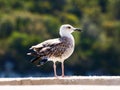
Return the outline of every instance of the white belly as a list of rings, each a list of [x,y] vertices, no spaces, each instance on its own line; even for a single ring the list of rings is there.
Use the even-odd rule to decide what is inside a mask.
[[[68,48],[64,54],[62,56],[63,61],[64,60],[70,57],[72,54],[74,50],[74,48]]]

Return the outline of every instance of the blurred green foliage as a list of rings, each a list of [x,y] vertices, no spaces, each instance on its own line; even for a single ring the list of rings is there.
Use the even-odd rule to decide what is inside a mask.
[[[53,0],[55,1],[49,0],[0,0],[0,67],[0,72],[5,71],[5,69],[4,64],[8,61],[10,61],[14,63],[14,71],[20,74],[20,75],[24,74],[31,73],[30,75],[32,76],[33,72],[45,72],[49,73],[53,72],[51,63],[46,63],[49,65],[45,65],[41,67],[40,68],[36,67],[29,62],[30,56],[29,58],[26,54],[31,45],[34,45],[39,43],[47,39],[53,38],[57,38],[59,34],[58,30],[59,30],[60,25],[67,23],[72,25],[76,27],[82,27],[84,31],[84,32],[77,34],[79,33],[73,33],[76,42],[76,46],[75,50],[73,54],[69,59],[65,61],[66,74],[75,75],[120,75],[120,4],[120,0]],[[58,63],[58,71],[60,67]]]

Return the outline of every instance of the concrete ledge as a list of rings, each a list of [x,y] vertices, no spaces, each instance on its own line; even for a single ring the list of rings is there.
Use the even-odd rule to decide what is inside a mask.
[[[69,77],[63,77],[65,78],[60,77],[56,78],[54,77],[38,78],[31,78],[33,77],[27,78],[0,78],[0,85],[120,85],[120,76],[73,76]]]

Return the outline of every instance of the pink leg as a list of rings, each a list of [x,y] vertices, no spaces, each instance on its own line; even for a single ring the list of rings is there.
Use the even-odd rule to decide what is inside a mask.
[[[57,63],[53,62],[54,74],[55,77],[57,77],[56,70],[56,64]]]
[[[62,67],[61,65],[62,69],[62,77],[64,77],[64,62],[61,63]]]

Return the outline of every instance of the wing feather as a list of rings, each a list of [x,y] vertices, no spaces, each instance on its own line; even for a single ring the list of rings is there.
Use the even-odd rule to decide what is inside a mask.
[[[41,43],[37,45],[31,47],[30,49],[32,49],[40,56],[51,57],[49,56],[59,57],[65,52],[66,48],[67,46],[68,48],[68,45],[60,40],[61,39],[50,39],[52,40],[48,40]]]

